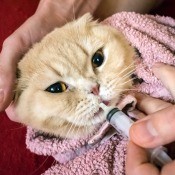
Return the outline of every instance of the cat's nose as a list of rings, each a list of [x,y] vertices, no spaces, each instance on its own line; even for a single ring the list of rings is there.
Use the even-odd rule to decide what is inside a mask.
[[[99,85],[95,85],[97,86],[92,87],[91,92],[92,93],[95,95],[99,95]]]

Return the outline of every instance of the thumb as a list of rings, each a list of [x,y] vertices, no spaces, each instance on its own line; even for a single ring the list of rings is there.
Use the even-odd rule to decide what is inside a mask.
[[[173,66],[168,65],[161,63],[156,63],[153,67],[153,71],[156,77],[161,80],[161,81],[174,98],[175,98],[175,89],[174,91],[175,83],[174,79],[175,73],[175,67]]]
[[[33,43],[41,39],[42,36],[46,34],[46,32],[50,30],[50,28],[46,28],[41,31],[43,25],[42,24],[42,18],[37,16],[38,15],[34,15],[31,17],[20,27],[10,36],[5,40],[3,44],[2,49],[0,56],[0,111],[5,110],[9,105],[13,97],[16,78],[16,71],[17,65],[19,61],[25,52],[29,49],[32,44]]]
[[[9,38],[11,39],[6,40],[3,45],[1,54],[0,55],[0,111],[4,110],[7,108],[11,101],[13,97],[14,92],[14,88],[16,79],[16,71],[17,63],[21,54],[20,49],[18,49],[18,41],[17,43],[16,39],[13,39]]]
[[[173,105],[164,109],[149,115],[145,118],[133,124],[133,125],[130,130],[130,136],[131,140],[137,144],[142,147],[148,148],[152,148],[158,146],[167,144],[173,142],[175,139],[175,108]]]

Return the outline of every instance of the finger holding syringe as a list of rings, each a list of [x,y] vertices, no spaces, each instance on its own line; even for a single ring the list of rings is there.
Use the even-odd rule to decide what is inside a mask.
[[[128,137],[129,137],[129,130],[132,125],[135,122],[124,113],[120,110],[118,108],[114,107],[107,106],[102,103],[101,102],[100,107],[104,110],[106,118],[113,127],[118,131],[124,135]],[[148,149],[148,153],[149,152],[151,158],[151,162],[152,162],[159,166],[162,166],[170,162],[172,162],[172,160],[165,151],[167,149],[161,146],[153,149]]]

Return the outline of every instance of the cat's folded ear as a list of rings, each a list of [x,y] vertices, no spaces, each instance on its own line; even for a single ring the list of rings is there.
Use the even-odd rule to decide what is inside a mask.
[[[86,25],[88,23],[95,23],[93,24],[97,23],[97,20],[94,20],[92,15],[89,13],[87,13],[85,14],[81,17],[77,19],[77,24],[83,25],[82,24]]]

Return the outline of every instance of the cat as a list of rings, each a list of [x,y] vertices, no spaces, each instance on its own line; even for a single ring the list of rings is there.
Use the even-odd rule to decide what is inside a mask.
[[[99,23],[93,20],[91,14],[86,14],[78,19],[68,23],[61,28],[57,28],[43,38],[40,42],[35,44],[24,56],[18,65],[19,75],[16,86],[15,97],[16,112],[19,117],[20,122],[41,131],[61,137],[75,139],[84,137],[94,132],[96,128],[102,124],[105,120],[103,112],[99,106],[100,102],[110,105],[118,103],[124,91],[132,87],[132,79],[130,76],[134,69],[133,59],[135,54],[134,50],[129,44],[122,34],[111,27]]]

